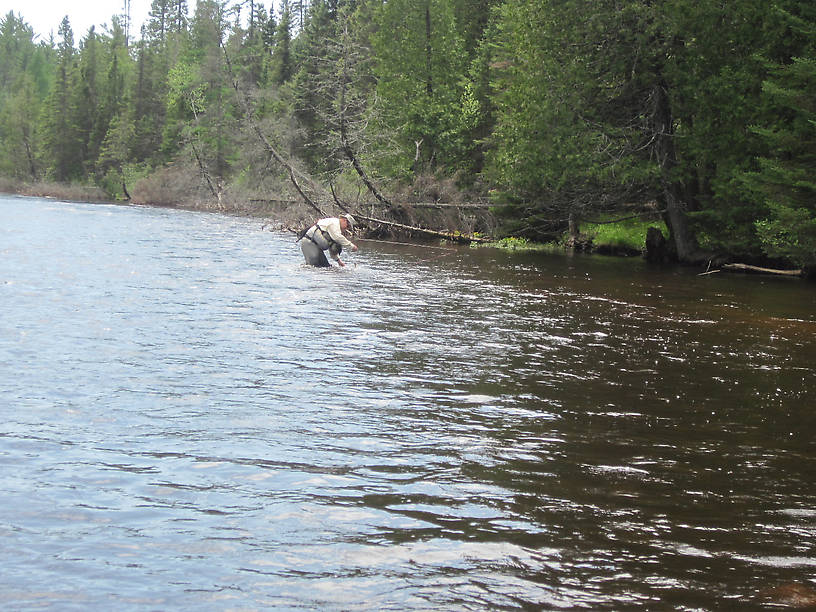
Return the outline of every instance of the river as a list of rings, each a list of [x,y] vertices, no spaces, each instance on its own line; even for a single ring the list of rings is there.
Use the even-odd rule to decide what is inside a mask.
[[[0,196],[0,606],[6,609],[117,610],[171,609],[472,610],[644,609],[703,610],[760,606],[767,591],[787,584],[816,589],[816,289],[801,281],[653,268],[637,259],[507,253],[488,249],[431,248],[361,241],[346,270],[306,268],[291,234],[263,231],[259,220],[175,210]]]

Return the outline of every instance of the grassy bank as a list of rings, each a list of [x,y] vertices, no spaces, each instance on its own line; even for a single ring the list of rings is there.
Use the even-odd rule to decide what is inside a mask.
[[[509,237],[488,243],[486,246],[512,251],[561,252],[570,248],[581,251],[604,254],[631,256],[644,254],[646,235],[649,227],[658,227],[666,238],[669,232],[662,220],[654,219],[633,218],[619,221],[613,220],[581,224],[578,236],[571,238],[566,232],[556,241],[548,243],[536,243],[523,238]]]
[[[634,218],[625,220],[596,223],[586,223],[581,226],[581,234],[590,245],[589,250],[593,252],[622,255],[635,255],[642,254],[645,250],[646,235],[649,227],[658,227],[666,238],[668,238],[668,230],[663,220],[653,219]]]
[[[130,203],[234,214],[268,219],[270,227],[299,228],[314,221],[315,212],[286,192],[286,185],[275,185],[271,192],[284,194],[281,200],[264,199],[239,187],[227,186],[218,199],[203,189],[199,176],[188,168],[173,166],[159,170],[134,182]],[[664,223],[656,219],[633,218],[617,221],[604,219],[596,223],[582,222],[579,235],[572,239],[566,233],[557,240],[549,243],[536,243],[523,238],[509,237],[480,245],[511,251],[561,252],[569,248],[581,251],[615,255],[639,255],[644,253],[646,234],[649,227],[658,226],[666,237],[668,232]],[[413,207],[409,204],[400,208],[398,222],[425,227],[440,228],[453,232],[491,234],[492,219],[478,217],[471,211],[453,208],[437,210]],[[0,192],[30,196],[47,197],[68,201],[111,202],[112,197],[99,187],[51,182],[27,183],[0,178]],[[372,227],[369,232],[375,237],[410,239],[410,235],[402,236],[385,227]],[[382,218],[389,216],[385,210],[371,210],[371,215]]]

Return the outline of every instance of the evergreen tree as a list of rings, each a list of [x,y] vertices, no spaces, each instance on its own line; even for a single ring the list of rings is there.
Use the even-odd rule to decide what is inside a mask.
[[[157,164],[163,159],[159,156],[166,117],[167,75],[166,62],[159,52],[149,45],[147,37],[143,37],[137,45],[135,73],[132,85],[132,92],[129,97],[131,101],[129,111],[134,127],[134,137],[131,148],[132,162],[137,163]]]
[[[703,232],[707,247],[733,249],[754,239],[747,232],[758,209],[741,205],[735,178],[750,164],[752,148],[746,127],[758,117],[762,72],[754,56],[773,43],[779,31],[764,19],[763,4],[756,0],[730,5],[634,0],[597,2],[589,12],[581,2],[543,2],[532,4],[509,0],[502,7],[494,44],[496,126],[490,158],[491,177],[507,191],[508,214],[521,222],[517,227],[533,232],[553,219],[565,224],[571,214],[584,215],[634,202],[657,202],[664,215],[676,257],[689,262],[702,256],[695,232]]]
[[[598,210],[614,206],[638,189],[639,185],[626,178],[619,185],[603,185],[604,170],[614,163],[619,177],[623,163],[631,162],[620,150],[636,127],[625,132],[610,125],[612,119],[610,101],[600,97],[607,92],[620,95],[625,91],[627,78],[616,84],[609,81],[617,76],[607,66],[613,52],[620,62],[620,54],[609,34],[608,16],[594,9],[590,20],[577,3],[529,3],[518,0],[507,0],[498,12],[495,28],[490,31],[489,61],[492,90],[491,103],[495,108],[496,122],[488,155],[488,178],[502,191],[503,213],[510,221],[507,232],[536,238],[557,236],[566,228],[570,216],[584,217]]]
[[[769,256],[782,257],[804,268],[810,276],[816,274],[816,9],[811,3],[798,3],[787,10],[775,7],[791,30],[789,39],[798,42],[791,51],[791,57],[773,65],[770,76],[763,84],[763,95],[770,112],[763,124],[754,128],[767,147],[767,153],[760,161],[760,171],[748,175],[748,183],[770,210],[768,217],[756,222],[762,247]]]
[[[172,30],[171,25],[175,13],[173,9],[174,0],[153,0],[151,4],[151,8],[149,12],[149,19],[147,23],[146,28],[142,35],[142,39],[154,45],[163,46],[165,45],[169,34]]]
[[[131,60],[127,50],[125,33],[118,19],[114,18],[108,53],[108,65],[103,94],[99,111],[100,118],[97,124],[99,145],[95,165],[97,179],[110,195],[129,197],[125,184],[125,168],[128,164],[134,135],[134,128],[128,108],[126,82],[131,66]]]
[[[188,13],[189,9],[187,0],[171,0],[169,7],[169,32],[178,34],[186,32],[189,24],[188,19]]]
[[[239,41],[230,45],[232,52],[237,48],[238,68],[242,68],[246,79],[253,87],[263,86],[267,84],[269,76],[269,68],[271,56],[271,40],[267,39],[266,32],[271,18],[267,13],[263,3],[252,3],[249,23],[245,32],[236,29]]]
[[[297,119],[303,133],[297,148],[299,155],[307,160],[311,168],[319,172],[335,168],[337,164],[336,155],[326,154],[331,148],[330,117],[336,96],[335,73],[341,52],[338,48],[337,17],[331,10],[327,2],[319,0],[311,4],[309,19],[297,39],[297,53],[299,69],[293,84]]]
[[[83,165],[83,177],[92,172],[109,119],[105,120],[101,113],[102,78],[100,74],[102,58],[101,44],[93,25],[80,45],[78,60],[79,77],[78,86],[74,94],[76,98],[74,104],[76,111],[75,123],[77,127],[76,137],[80,148],[80,161]]]
[[[44,45],[35,45],[33,29],[11,12],[0,20],[0,81],[7,84],[0,92],[0,175],[21,179],[37,180],[41,177],[37,159],[40,154],[40,134],[38,126],[38,118],[43,100],[50,86],[51,78],[50,69],[51,49]]]
[[[222,4],[211,0],[199,0],[191,27],[191,36],[189,44],[179,62],[171,69],[169,77],[168,118],[164,136],[164,151],[169,154],[181,149],[189,151],[213,195],[219,196],[223,180],[227,177],[233,152],[234,112],[232,90],[228,80],[221,47],[227,25]]]
[[[64,17],[58,32],[60,40],[57,50],[57,68],[54,88],[46,103],[44,119],[45,161],[53,178],[59,181],[74,181],[82,178],[83,144],[79,136],[79,127],[76,123],[77,111],[76,107],[77,75],[77,65],[73,34],[68,17]]]
[[[289,81],[294,72],[293,60],[291,51],[292,33],[292,12],[289,0],[283,0],[281,7],[281,15],[276,31],[274,48],[272,57],[271,80],[274,85],[280,86]]]
[[[469,63],[463,38],[458,31],[455,16],[450,3],[442,0],[393,0],[380,6],[377,15],[377,32],[372,40],[375,59],[374,71],[378,81],[377,93],[383,106],[383,130],[394,134],[400,147],[397,157],[390,160],[389,173],[406,176],[409,171],[419,172],[444,167],[450,171],[467,161],[472,143],[468,137],[472,117],[468,103],[467,68]]]

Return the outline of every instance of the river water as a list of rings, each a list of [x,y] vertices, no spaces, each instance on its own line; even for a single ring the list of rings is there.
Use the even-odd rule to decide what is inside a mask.
[[[0,607],[7,609],[312,609],[335,610],[587,609],[702,610],[760,606],[767,592],[785,584],[816,589],[816,289],[799,280],[734,276],[649,267],[639,260],[511,254],[485,249],[438,249],[361,241],[346,270],[306,268],[291,235],[262,231],[260,221],[175,210],[60,202],[0,195]]]

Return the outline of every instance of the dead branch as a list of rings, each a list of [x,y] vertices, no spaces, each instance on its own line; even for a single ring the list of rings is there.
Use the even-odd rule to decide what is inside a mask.
[[[245,117],[250,126],[264,148],[277,163],[284,167],[287,171],[291,182],[302,199],[322,217],[327,216],[317,204],[305,193],[298,180],[294,166],[285,159],[269,141],[261,129],[257,122],[252,119],[252,108],[248,96],[243,91],[235,74],[226,47],[222,42],[221,44],[228,72],[234,89],[238,98],[242,103]]]
[[[802,276],[802,269],[792,270],[784,270],[767,268],[745,264],[737,263],[731,263],[729,264],[724,264],[721,269],[729,271],[735,271],[759,273],[786,276]]]
[[[490,242],[490,239],[471,235],[428,229],[370,217],[357,213],[353,213],[355,217],[363,220],[369,223],[381,224],[386,226],[404,230],[413,234],[417,234],[440,238],[454,242],[466,244],[475,243],[485,243]]]
[[[221,203],[221,193],[215,187],[208,169],[198,150],[197,144],[199,140],[195,127],[189,141],[195,158],[200,171],[205,180],[212,195]],[[194,126],[198,127],[199,122],[199,118],[195,98],[191,92],[188,96],[188,101],[195,120]]]
[[[287,170],[291,182],[303,200],[322,217],[329,216],[305,192],[301,184],[301,178],[308,183],[311,189],[325,194],[326,190],[308,176],[300,176],[295,168],[270,142],[259,125],[252,117],[252,106],[248,96],[242,89],[233,69],[226,47],[221,45],[230,79],[237,96],[242,105],[248,123],[264,148],[275,161]],[[433,230],[366,216],[353,210],[350,206],[339,199],[332,185],[331,194],[337,207],[363,221],[395,228],[417,234],[431,236],[461,243],[488,242],[486,238],[472,236],[451,232]],[[340,122],[341,142],[342,148],[368,190],[380,202],[384,204],[391,210],[397,210],[396,206],[381,194],[368,176],[348,142],[347,121],[344,115]],[[345,106],[345,80],[341,94],[342,99],[341,108]],[[344,66],[344,79],[348,78]]]

